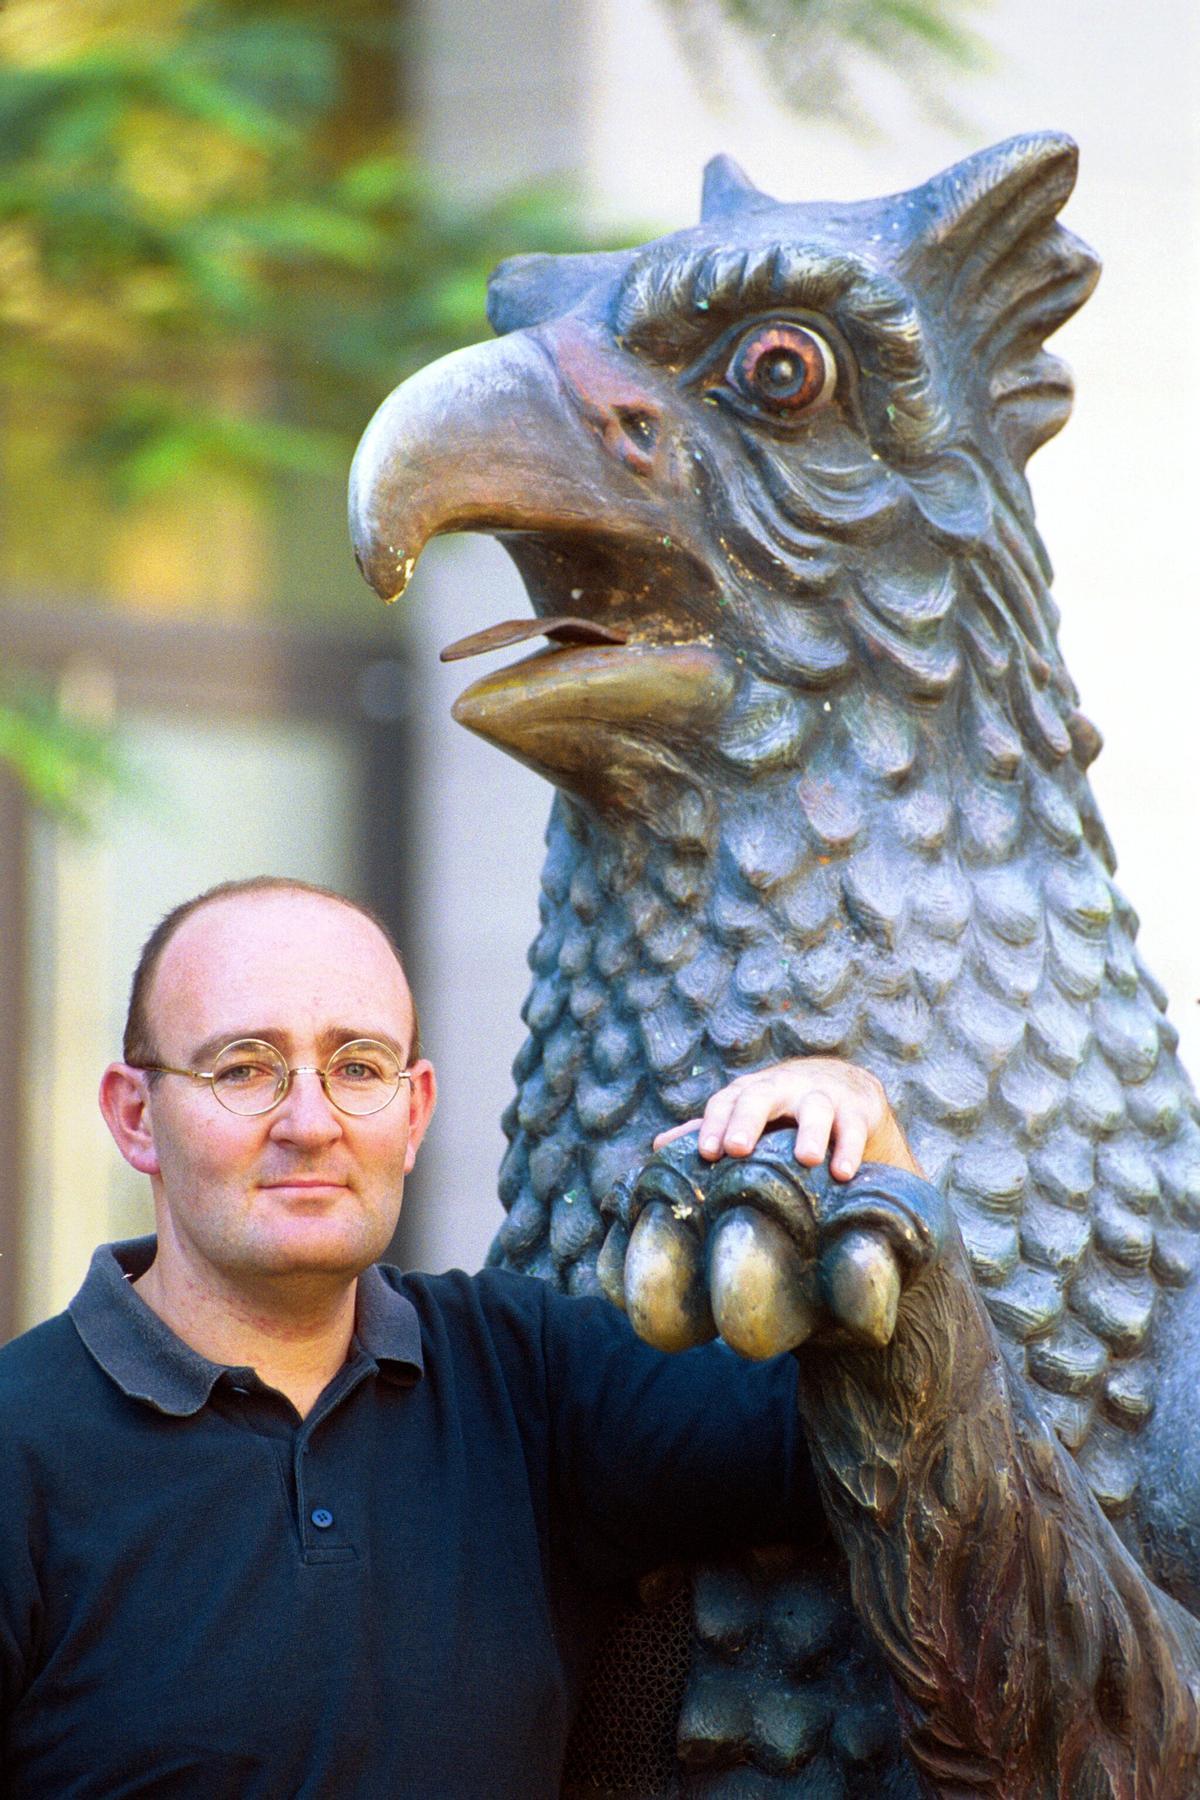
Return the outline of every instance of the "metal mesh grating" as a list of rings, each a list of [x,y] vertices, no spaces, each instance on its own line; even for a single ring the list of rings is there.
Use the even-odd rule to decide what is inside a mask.
[[[691,1591],[687,1582],[676,1582],[659,1604],[623,1608],[611,1623],[595,1656],[567,1753],[562,1792],[563,1800],[677,1800],[681,1790],[676,1750],[676,1727],[691,1658]]]

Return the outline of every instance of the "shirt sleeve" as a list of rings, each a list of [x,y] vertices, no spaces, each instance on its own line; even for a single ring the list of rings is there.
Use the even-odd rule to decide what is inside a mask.
[[[2,1775],[7,1771],[9,1722],[26,1688],[40,1607],[40,1592],[29,1539],[30,1510],[20,1471],[21,1458],[13,1456],[0,1478],[0,1793],[6,1791]]]
[[[757,1543],[814,1541],[826,1530],[796,1403],[796,1364],[790,1355],[760,1364],[745,1361],[718,1343],[668,1356],[639,1341],[623,1315],[604,1301],[564,1297],[546,1288],[543,1333],[555,1517],[578,1564],[597,1581],[624,1580],[661,1564]]]

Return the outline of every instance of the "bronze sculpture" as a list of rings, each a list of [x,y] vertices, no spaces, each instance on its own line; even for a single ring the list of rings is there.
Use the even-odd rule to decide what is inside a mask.
[[[1187,1416],[1196,1364],[1200,1130],[1161,992],[1144,968],[1086,772],[1100,747],[1058,651],[1048,562],[1034,525],[1024,463],[1068,415],[1070,379],[1042,343],[1090,294],[1096,259],[1056,221],[1075,179],[1075,146],[1048,133],[1009,140],[906,193],[856,205],[780,205],[722,158],[708,168],[701,225],[626,253],[515,260],[495,274],[489,312],[500,337],[423,371],[381,407],[356,458],[351,518],[363,572],[386,599],[401,593],[424,542],[439,530],[489,530],[505,543],[525,578],[538,620],[483,632],[461,652],[544,633],[558,646],[473,684],[455,714],[556,783],[517,1097],[508,1117],[497,1257],[579,1291],[601,1284],[667,1347],[721,1331],[751,1355],[799,1344],[803,1403],[838,1551],[762,1559],[693,1577],[693,1651],[678,1723],[678,1767],[615,1762],[580,1792],[1119,1797],[1200,1795],[1200,1461]],[[777,1146],[711,1174],[674,1149],[638,1172],[650,1132],[691,1114],[720,1078],[783,1054],[848,1055],[882,1077],[933,1186],[806,1178]]]

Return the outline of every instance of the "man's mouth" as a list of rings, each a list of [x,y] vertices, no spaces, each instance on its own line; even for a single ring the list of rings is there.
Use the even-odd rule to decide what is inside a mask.
[[[306,1176],[296,1176],[258,1183],[260,1190],[278,1196],[295,1195],[305,1198],[337,1197],[349,1191],[347,1183],[332,1177]]]

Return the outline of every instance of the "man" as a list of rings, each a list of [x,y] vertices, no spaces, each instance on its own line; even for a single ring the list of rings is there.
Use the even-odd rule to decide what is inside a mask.
[[[396,951],[376,921],[342,898],[297,884],[268,880],[219,887],[170,915],[150,940],[135,979],[123,1060],[104,1071],[100,1106],[123,1156],[152,1183],[157,1238],[101,1249],[72,1308],[0,1351],[0,1670],[6,1795],[264,1800],[554,1795],[598,1595],[657,1563],[743,1539],[817,1530],[818,1508],[795,1422],[791,1359],[751,1368],[717,1348],[664,1358],[637,1341],[615,1310],[503,1272],[407,1278],[378,1266],[437,1096],[433,1067],[418,1053],[414,1007]],[[770,1117],[799,1114],[797,1154],[850,1175],[862,1156],[912,1163],[876,1085],[840,1065],[812,1063],[747,1077],[713,1100],[701,1126],[704,1153],[749,1149]]]

